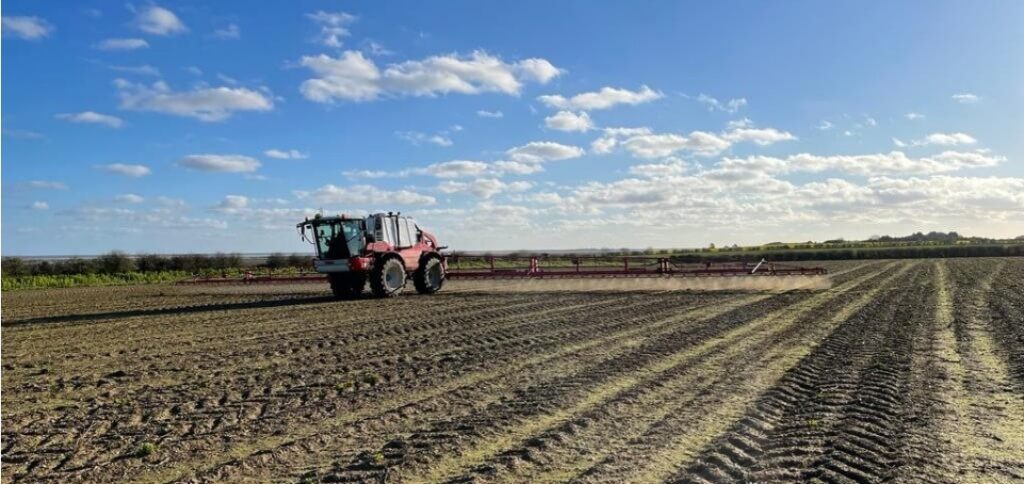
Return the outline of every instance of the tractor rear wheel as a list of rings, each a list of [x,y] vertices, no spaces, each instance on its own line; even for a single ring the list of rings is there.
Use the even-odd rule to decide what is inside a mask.
[[[379,297],[394,297],[399,295],[404,288],[406,281],[406,272],[401,259],[397,257],[390,257],[378,262],[372,270],[370,278],[370,287],[374,296]]]
[[[355,298],[361,295],[366,283],[366,279],[365,275],[356,273],[337,273],[329,275],[329,280],[332,291],[335,297],[341,299],[346,299]]]
[[[444,281],[444,273],[440,258],[435,256],[431,256],[422,261],[421,265],[414,274],[413,280],[416,291],[421,294],[434,294],[440,290]]]

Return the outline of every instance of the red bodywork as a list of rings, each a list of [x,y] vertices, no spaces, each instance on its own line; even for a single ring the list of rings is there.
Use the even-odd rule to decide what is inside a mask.
[[[386,242],[372,242],[367,244],[362,254],[349,259],[349,269],[354,272],[369,271],[373,266],[374,260],[385,254],[396,254],[402,259],[406,271],[410,273],[419,268],[421,258],[424,253],[438,252],[440,247],[435,236],[428,232],[420,230],[421,237],[415,245],[401,249],[396,249],[390,244]],[[444,265],[444,257],[441,261]]]

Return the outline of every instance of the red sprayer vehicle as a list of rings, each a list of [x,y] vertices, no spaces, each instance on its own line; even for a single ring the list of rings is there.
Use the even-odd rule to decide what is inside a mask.
[[[315,245],[314,269],[318,272],[326,274],[333,292],[337,297],[353,297],[361,294],[368,281],[372,295],[379,297],[396,296],[402,292],[409,278],[413,280],[414,287],[420,294],[432,294],[441,289],[445,276],[445,261],[436,237],[418,227],[411,218],[391,212],[374,214],[364,218],[352,218],[344,216],[316,216],[297,225],[303,239]]]

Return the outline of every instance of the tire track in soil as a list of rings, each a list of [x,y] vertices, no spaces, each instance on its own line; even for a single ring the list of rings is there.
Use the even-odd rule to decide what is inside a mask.
[[[397,382],[399,386],[391,389],[393,394],[383,394],[379,396],[385,408],[381,410],[366,406],[373,404],[371,396],[363,395],[357,403],[365,407],[347,408],[332,405],[316,414],[303,417],[306,421],[324,418],[329,423],[333,421],[345,423],[369,418],[378,413],[398,410],[407,405],[432,398],[444,397],[450,391],[464,389],[480,382],[496,379],[502,376],[499,365],[508,363],[524,352],[525,348],[521,345],[506,350],[506,356],[490,358],[486,351],[480,354],[481,361],[475,361],[465,374],[452,380],[450,376],[444,374],[426,378]],[[254,441],[258,449],[271,449],[287,443],[303,435],[315,435],[324,423],[306,424],[302,423],[286,430],[288,434]],[[566,327],[575,326],[593,319],[594,312],[574,314],[558,323]],[[622,316],[608,320],[604,326],[623,325],[623,320],[638,319],[635,315],[636,311],[627,307],[620,310]],[[228,461],[251,453],[250,444],[236,444],[223,461]],[[204,460],[214,465],[221,450],[208,449]],[[580,327],[576,338],[584,338],[588,336],[586,327]],[[186,473],[192,469],[183,465],[171,474]],[[548,342],[537,349],[561,345],[561,342]],[[596,311],[608,316],[616,316],[612,311]],[[668,303],[665,311],[674,311],[673,305]],[[655,301],[646,301],[645,304],[666,304]],[[690,299],[684,298],[685,304],[693,303]],[[536,357],[525,362],[535,363]],[[450,364],[444,368],[452,369]]]
[[[401,473],[402,480],[435,482],[450,479],[483,465],[486,472],[494,467],[484,465],[488,459],[521,443],[535,434],[557,427],[577,416],[614,400],[639,386],[657,386],[663,383],[659,377],[674,370],[685,372],[686,366],[704,361],[719,351],[728,353],[729,343],[742,340],[763,326],[782,320],[793,320],[837,296],[877,277],[877,271],[850,282],[847,286],[811,296],[790,306],[779,308],[752,323],[746,318],[710,341],[706,338],[696,341],[671,341],[652,355],[629,362],[616,362],[616,371],[604,370],[581,381],[565,381],[556,383],[574,385],[582,393],[564,404],[552,405],[545,386],[527,389],[523,392],[527,405],[520,409],[515,408],[517,402],[511,402],[511,409],[501,409],[498,414],[527,414],[506,423],[507,427],[480,441],[471,442],[468,449],[446,452],[440,459],[427,463],[422,469]],[[748,345],[752,349],[757,345]]]
[[[926,297],[930,288],[919,283],[927,278],[926,271],[918,270],[905,275],[901,283],[889,287],[909,287],[903,291],[888,291],[879,287],[861,309],[832,319],[832,330],[772,387],[761,395],[751,409],[731,428],[720,435],[681,471],[669,480],[684,482],[775,482],[779,481],[878,482],[887,471],[899,431],[902,394],[909,376],[911,337],[906,333],[923,324],[916,308],[900,302]]]
[[[625,463],[632,460],[645,460],[630,455],[637,446],[637,442],[656,434],[667,434],[669,428],[680,426],[695,413],[706,413],[702,408],[713,407],[729,396],[730,389],[750,379],[778,354],[780,349],[793,341],[806,341],[809,325],[794,323],[771,329],[766,334],[748,338],[717,348],[709,358],[682,369],[682,376],[659,380],[656,386],[636,392],[627,392],[603,406],[587,412],[568,422],[526,440],[523,446],[505,452],[490,460],[485,469],[487,479],[502,482],[564,482],[578,479],[598,462],[615,460]],[[835,301],[854,304],[857,292],[852,291]],[[602,472],[591,471],[590,480]],[[794,322],[804,316],[793,316]],[[465,474],[460,480],[470,478]]]
[[[624,299],[596,298],[586,303],[567,306],[559,301],[531,301],[522,304],[496,305],[465,313],[441,311],[442,321],[423,320],[421,311],[413,313],[406,319],[397,321],[390,319],[383,321],[378,317],[371,321],[374,323],[334,337],[324,337],[319,334],[325,332],[336,334],[341,328],[357,325],[368,320],[344,321],[333,327],[322,326],[289,333],[302,335],[304,339],[279,341],[276,347],[280,353],[287,353],[261,364],[279,366],[289,360],[307,359],[309,353],[321,352],[325,347],[350,346],[360,346],[360,351],[367,351],[375,345],[386,346],[400,340],[448,335],[460,336],[477,334],[472,331],[456,333],[447,329],[455,325],[462,329],[469,327],[477,329],[489,326],[499,327],[506,323],[508,318],[528,318],[581,309],[593,304],[613,306]],[[261,357],[273,356],[265,353],[265,345],[239,349],[237,340],[225,349],[222,341],[220,349],[229,354],[209,353],[191,343],[188,348],[189,353],[198,353],[213,361],[210,365],[217,367],[224,358],[243,358],[252,362],[244,368],[247,372],[259,368]],[[294,319],[293,315],[257,321],[243,320],[260,326],[275,325],[282,319]],[[65,367],[61,369],[69,373],[74,367]],[[168,387],[174,380],[160,382]],[[154,359],[158,355],[146,354],[147,358]],[[190,376],[189,383],[196,383],[195,378]],[[152,380],[147,380],[146,384],[152,384]]]
[[[131,346],[136,353],[154,348],[174,351],[176,346],[165,344],[171,341],[188,341],[190,350],[197,351],[207,348],[218,348],[224,344],[224,335],[229,335],[237,341],[250,341],[255,344],[295,334],[310,333],[320,329],[337,330],[340,322],[346,326],[379,323],[381,311],[388,311],[389,321],[419,321],[425,309],[429,308],[435,318],[441,319],[472,316],[507,308],[496,307],[485,303],[451,304],[435,301],[433,306],[417,297],[397,301],[386,301],[382,304],[371,301],[332,301],[327,304],[311,304],[293,309],[305,310],[306,320],[296,320],[294,312],[266,311],[277,307],[236,310],[217,310],[204,313],[186,312],[189,317],[164,323],[159,334],[147,333],[145,338],[131,338],[152,323],[146,315],[134,316],[126,321],[97,319],[81,325],[66,325],[60,329],[70,332],[80,331],[84,335],[94,334],[97,324],[109,324],[107,331],[119,338],[110,342],[122,346]],[[23,345],[30,345],[31,338],[25,333],[38,332],[46,344],[56,329],[35,327],[23,328],[19,336]],[[537,298],[512,305],[522,307],[551,305],[551,301]],[[344,313],[355,316],[342,321],[317,317],[322,315]],[[260,325],[254,328],[248,315],[270,317],[260,321]],[[195,306],[172,306],[156,310],[168,312],[178,309],[187,309]],[[85,337],[78,340],[92,349],[96,343]],[[247,331],[229,332],[232,327],[244,327]],[[197,329],[209,331],[210,335],[197,334]],[[374,310],[364,310],[372,305]],[[65,347],[64,352],[72,350]]]
[[[429,447],[431,443],[435,444],[438,442],[430,442],[431,435],[438,434],[444,435],[444,440],[450,441],[455,438],[459,437],[456,432],[451,432],[450,429],[456,429],[463,428],[464,432],[466,427],[456,423],[448,422],[432,423],[433,426],[429,430],[418,433],[419,437],[414,436],[414,440],[419,440],[413,444],[416,447]],[[834,273],[833,277],[841,280],[850,277],[846,274],[857,271],[865,272],[872,267],[877,264],[877,261],[865,264],[859,264]],[[340,473],[347,476],[352,473],[361,474],[367,474],[361,470],[366,467],[365,461],[355,461],[357,462]],[[484,423],[474,423],[474,427],[492,427],[494,424]],[[551,393],[543,391],[546,385],[542,385],[540,393],[552,397]],[[332,475],[331,479],[348,479],[345,477],[339,477],[338,472]],[[752,312],[751,316],[763,314],[768,310]],[[384,452],[394,453],[391,448],[385,447]],[[378,475],[381,468],[380,466],[370,466],[377,469]],[[549,403],[545,397],[540,403]],[[532,391],[524,391],[525,394],[532,394]],[[394,460],[390,456],[388,460]],[[563,382],[560,386],[564,386]]]
[[[643,327],[638,329],[639,332],[649,333],[649,330],[650,326],[645,326]],[[302,449],[306,452],[311,452],[315,450],[309,449]],[[557,372],[558,374],[557,370],[556,373],[555,377],[558,377]],[[763,295],[762,297],[758,297],[759,299],[764,298]],[[597,343],[603,343],[601,342],[594,342]],[[649,318],[649,315],[646,317]]]
[[[79,440],[85,439],[86,440],[90,437],[101,432],[101,429],[97,430],[96,427],[102,428],[104,425],[110,427],[109,423],[102,422],[98,422],[93,424],[88,424],[89,428],[82,432],[79,438]],[[122,433],[122,435],[127,435],[129,436],[134,435],[138,435],[140,436],[146,433],[141,430],[132,430],[130,425],[129,428],[121,429],[114,429]],[[315,392],[316,390],[315,386],[310,389],[298,389],[299,393],[292,392],[291,396],[296,398],[300,397],[303,398],[302,402],[307,404],[313,402],[306,402],[304,397],[303,397],[301,392],[307,392],[311,391]],[[264,324],[265,321],[246,321],[247,323],[260,324]],[[587,349],[586,345],[581,346],[577,345],[580,351],[584,351]],[[858,270],[862,269],[868,266],[860,266],[858,267],[852,268],[849,270]],[[535,358],[531,358],[530,361],[537,361],[538,365],[544,359],[538,360]],[[62,429],[57,432],[62,432],[68,430],[77,430],[70,427],[66,429]],[[848,272],[845,270],[838,273],[834,275],[838,277],[842,272]],[[129,420],[134,420],[137,418],[131,415]],[[118,419],[118,415],[114,415],[112,419]],[[120,440],[117,436],[117,431],[113,437]],[[43,436],[42,438],[45,440],[51,438]],[[5,433],[5,438],[9,435],[6,431]],[[11,446],[5,446],[5,449],[9,449]],[[61,449],[57,448],[53,451],[58,451]],[[25,427],[32,427],[30,424]],[[240,414],[242,411],[242,409],[239,409]],[[264,327],[258,325],[255,327]],[[5,426],[8,430],[10,427]],[[633,333],[631,331],[626,333]],[[558,355],[556,353],[553,357]],[[548,297],[547,300],[551,300]],[[435,314],[431,314],[432,317]],[[129,473],[124,475],[130,475]],[[637,298],[642,297],[641,295]],[[259,312],[257,311],[251,311],[254,312]],[[459,301],[454,301],[457,303]],[[351,322],[350,320],[346,322]],[[250,381],[246,383],[251,383]],[[131,412],[130,410],[129,408],[129,412]],[[218,431],[220,430],[222,429],[218,429]],[[129,441],[131,440],[133,439],[129,439]],[[153,382],[150,383],[153,384]],[[248,312],[250,311],[245,311]],[[45,446],[45,441],[44,444]]]
[[[322,429],[312,429],[305,435],[290,441],[275,444],[276,452],[287,456],[276,460],[287,463],[282,465],[290,468],[297,454],[308,455],[324,448],[375,448],[387,441],[387,437],[416,420],[428,421],[438,416],[465,413],[505,398],[529,381],[539,379],[559,379],[595,366],[623,352],[632,350],[659,332],[670,331],[674,325],[712,320],[723,314],[770,298],[762,295],[741,295],[727,300],[672,315],[667,315],[651,324],[644,324],[651,320],[652,314],[637,313],[626,319],[625,329],[607,333],[597,331],[588,335],[597,337],[555,346],[535,356],[502,362],[487,370],[471,372],[451,380],[441,382],[439,387],[430,388],[408,401],[388,403],[375,411],[350,418],[332,418],[336,430],[327,432]],[[245,462],[234,462],[227,466],[218,466],[203,475],[219,480],[231,475],[232,467],[245,467]],[[371,444],[360,444],[372,431],[367,425],[383,424],[385,428],[374,433]],[[531,373],[521,373],[527,368],[531,369]],[[342,435],[343,429],[352,435]],[[601,319],[607,318],[607,314],[600,314]],[[254,455],[258,460],[263,455]]]
[[[141,400],[134,402],[143,406],[162,408],[174,407],[179,409],[174,418],[179,421],[189,421],[192,428],[206,428],[202,433],[215,434],[225,434],[243,425],[253,425],[240,419],[232,423],[225,422],[227,416],[219,408],[230,410],[222,401],[218,406],[215,395],[210,401],[210,392],[202,387],[195,389],[195,382],[190,382],[187,388],[162,388],[153,393],[143,395]],[[526,318],[539,325],[558,320],[552,313],[577,310],[586,307],[612,315],[634,311],[658,303],[633,296],[634,304],[630,306],[620,306],[614,311],[608,311],[605,306],[626,298],[598,298],[598,303],[590,302],[569,307],[561,305],[553,309],[549,308],[544,311],[550,318],[535,318],[536,313],[528,314],[519,313],[509,316],[508,320]],[[508,351],[515,352],[528,348],[530,344],[551,343],[558,337],[545,338],[546,333],[564,330],[562,325],[536,331],[526,344],[513,345]],[[294,415],[294,405],[282,404],[268,408],[271,404],[264,403],[261,419],[272,419],[281,412],[289,416]],[[293,388],[281,395],[271,395],[271,398],[295,400],[301,400],[304,405],[316,404],[316,399],[309,401],[307,396]],[[130,442],[114,440],[121,447],[110,450],[105,460],[109,462],[116,460],[131,448]],[[141,428],[134,430],[115,425],[108,428],[110,434],[114,436],[126,433],[149,434]],[[74,436],[73,430],[71,435],[61,436],[52,444],[61,452],[63,443]],[[112,410],[98,417],[102,420],[117,420],[118,408]],[[61,427],[72,427],[79,417],[66,416],[63,420],[71,420],[70,424],[56,424]],[[202,398],[199,404],[194,406],[188,405],[191,401],[187,394],[196,394],[195,398]],[[510,342],[523,339],[514,337],[510,329],[505,329],[511,333],[505,338]],[[127,413],[138,416],[140,412],[137,406],[135,410],[127,409]],[[500,347],[501,341],[494,340],[490,343],[496,348]],[[146,420],[144,415],[131,418],[134,424],[136,420]],[[684,304],[692,303],[692,298],[682,298]],[[417,377],[423,377],[422,368],[417,368]],[[160,401],[163,394],[171,396],[168,400]],[[273,380],[272,376],[260,375],[260,378]],[[160,440],[170,439],[174,435],[165,435]],[[103,465],[103,462],[92,462],[91,466]],[[577,327],[576,332],[583,333],[585,329]],[[61,434],[68,432],[71,428],[62,430]],[[187,395],[182,399],[181,393]],[[309,371],[308,367],[302,371]]]
[[[307,359],[309,353],[322,352],[325,347],[352,348],[344,354],[336,356],[336,362],[349,366],[367,363],[371,358],[358,359],[359,351],[365,354],[375,345],[388,346],[405,339],[413,339],[421,345],[432,344],[446,334],[469,340],[479,333],[478,329],[455,332],[445,330],[452,325],[467,327],[483,326],[482,331],[489,327],[507,330],[501,327],[511,318],[531,318],[582,309],[592,305],[612,306],[628,298],[600,298],[586,303],[567,306],[553,302],[537,304],[529,303],[534,312],[523,312],[517,305],[505,306],[483,312],[473,312],[466,319],[458,318],[455,323],[444,324],[412,318],[409,322],[383,322],[353,333],[347,333],[341,338],[316,338],[311,341],[278,342],[278,348],[284,347],[288,354],[280,356],[268,355],[261,346],[245,351],[232,345],[222,349],[229,351],[227,355],[214,353],[202,355],[212,363],[195,365],[198,370],[207,367],[218,368],[225,359],[240,358],[253,362],[236,370],[246,372],[263,369],[269,371],[287,365],[290,361]],[[118,393],[126,394],[142,387],[159,384],[164,392],[180,397],[188,394],[193,387],[226,386],[237,374],[229,368],[229,372],[221,372],[215,379],[211,373],[177,372],[171,377],[153,375],[118,383]],[[32,405],[35,414],[76,401],[89,401],[110,389],[96,385],[87,388],[77,385],[72,392],[74,400],[51,398],[48,406]],[[7,399],[8,415],[18,415],[18,402]],[[59,370],[66,373],[74,373],[74,367],[65,366]],[[4,387],[17,389],[16,383],[7,380]],[[386,359],[389,355],[379,354],[375,358]],[[154,360],[155,356],[147,355],[145,359]],[[424,327],[423,331],[416,331],[417,327]],[[97,368],[92,368],[92,373],[96,373]],[[216,386],[213,380],[220,381]],[[32,392],[21,392],[28,395]],[[427,338],[428,333],[433,339]]]
[[[648,451],[632,452],[645,437],[672,432],[685,433],[690,424],[682,422],[694,414],[706,414],[706,408],[714,408],[731,389],[766,369],[794,341],[806,345],[814,325],[796,323],[805,315],[790,316],[793,323],[770,329],[766,334],[717,347],[711,356],[684,370],[681,375],[658,380],[655,386],[636,392],[625,392],[608,403],[527,439],[522,446],[502,452],[483,467],[487,479],[503,482],[563,482],[577,479],[597,462],[614,460],[636,466],[641,465],[632,459]],[[864,297],[851,290],[831,302],[859,305]],[[468,480],[472,475],[464,475],[454,480]],[[635,458],[641,462],[647,458]]]
[[[1024,395],[1024,300],[1021,296],[1024,292],[1024,258],[1003,259],[1005,266],[1000,276],[993,285],[993,289],[990,299],[990,323],[995,334],[996,343],[1006,357],[1010,375],[1018,393]]]
[[[914,264],[900,263],[898,268],[881,280],[866,284],[869,288],[856,292],[850,300],[842,304],[830,304],[836,301],[825,301],[814,311],[806,315],[800,332],[792,332],[775,342],[776,347],[767,352],[753,367],[754,371],[744,378],[734,379],[717,394],[703,395],[697,403],[652,424],[644,434],[629,441],[628,445],[616,455],[610,455],[576,476],[575,480],[584,481],[645,482],[664,481],[693,462],[697,454],[723,435],[733,435],[729,428],[740,429],[757,424],[764,418],[756,412],[767,391],[776,386],[809,354],[838,327],[873,304],[881,293],[907,277]],[[819,322],[818,316],[825,316],[826,320]],[[791,320],[788,325],[798,324]]]
[[[1013,385],[1004,356],[999,353],[992,332],[989,299],[994,281],[1005,268],[1005,262],[964,267],[951,277],[947,261],[936,262],[936,297],[933,326],[927,353],[921,356],[919,372],[930,389],[930,408],[923,408],[921,425],[914,432],[917,454],[934,455],[936,448],[943,449],[940,463],[930,459],[910,459],[910,465],[900,473],[907,478],[924,474],[938,481],[980,482],[985,481],[1024,480],[1024,398],[1013,390]]]

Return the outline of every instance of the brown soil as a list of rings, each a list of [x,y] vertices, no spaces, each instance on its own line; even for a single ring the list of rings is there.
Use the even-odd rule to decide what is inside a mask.
[[[13,292],[3,294],[2,475],[3,482],[303,481],[308,482],[796,481],[873,482],[890,480],[947,482],[1024,480],[1024,261],[1015,258],[830,263],[831,287],[819,290],[725,291],[507,291],[488,283],[454,285],[433,296],[408,295],[391,300],[334,301],[317,285],[208,288],[163,286]]]

